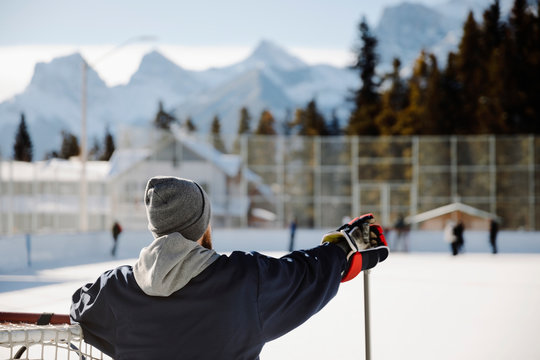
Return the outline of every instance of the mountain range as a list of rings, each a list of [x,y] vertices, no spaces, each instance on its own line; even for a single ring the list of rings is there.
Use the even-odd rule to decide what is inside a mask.
[[[148,126],[157,112],[160,101],[165,110],[174,114],[181,122],[190,116],[201,133],[208,132],[213,117],[219,115],[222,134],[233,134],[237,131],[240,109],[246,105],[252,117],[251,128],[255,127],[262,110],[270,109],[278,123],[291,116],[296,108],[305,106],[310,100],[315,99],[320,110],[327,115],[335,110],[344,125],[351,106],[347,99],[351,90],[359,87],[359,75],[350,69],[326,65],[309,65],[271,41],[261,41],[251,54],[241,62],[226,67],[195,71],[182,68],[157,51],[150,52],[144,56],[138,69],[127,84],[109,87],[91,67],[87,75],[87,126],[90,145],[95,138],[102,139],[107,126],[114,134],[122,126]],[[34,146],[34,160],[42,159],[46,152],[60,148],[62,129],[80,135],[82,66],[84,60],[79,53],[57,58],[48,63],[37,63],[30,83],[23,92],[0,104],[0,149],[2,157],[10,157],[20,114],[24,113]],[[434,52],[443,61],[448,51],[455,49],[461,35],[461,27],[469,10],[475,11],[476,17],[480,21],[481,12],[490,4],[489,0],[454,0],[436,7],[407,3],[403,3],[386,8],[378,24],[373,30],[377,38],[382,70],[388,68],[395,56],[400,57],[405,73],[422,49]],[[511,0],[503,0],[500,5],[505,9]],[[279,124],[275,130],[281,131]]]

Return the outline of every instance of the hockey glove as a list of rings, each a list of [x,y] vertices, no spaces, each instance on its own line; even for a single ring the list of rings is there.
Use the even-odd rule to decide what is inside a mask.
[[[375,220],[372,214],[366,214],[352,220],[348,223],[343,225],[338,229],[323,236],[323,243],[328,242],[333,243],[341,247],[347,254],[347,267],[342,276],[342,282],[349,281],[358,275],[360,271],[369,269],[374,267],[377,263],[385,260],[389,253],[389,249],[383,233],[383,229],[378,225],[373,224]]]

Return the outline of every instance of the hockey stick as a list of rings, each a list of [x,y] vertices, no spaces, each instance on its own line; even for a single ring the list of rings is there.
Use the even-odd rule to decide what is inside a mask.
[[[364,307],[365,329],[365,360],[371,360],[371,346],[370,323],[370,315],[369,292],[369,276],[370,270],[366,270],[363,275],[364,281]]]

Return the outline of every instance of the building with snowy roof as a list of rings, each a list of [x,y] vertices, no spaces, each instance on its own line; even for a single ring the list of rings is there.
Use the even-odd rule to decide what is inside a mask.
[[[261,182],[257,175],[247,169],[240,156],[221,153],[211,145],[184,132],[178,128],[174,128],[169,132],[152,132],[147,134],[147,147],[121,147],[115,151],[109,162],[99,161],[88,161],[86,165],[86,181],[82,182],[82,164],[78,158],[67,160],[55,159],[30,163],[14,161],[0,161],[0,233],[5,234],[28,232],[61,231],[76,231],[81,229],[82,204],[86,202],[87,230],[93,231],[108,229],[114,221],[119,221],[125,229],[146,229],[147,223],[143,199],[144,190],[149,177],[163,175],[189,178],[199,183],[208,194],[212,203],[212,225],[217,226],[247,226],[252,217],[251,213],[261,213],[250,208],[250,193],[272,201],[272,191]],[[87,183],[87,195],[83,198],[81,188],[83,183]],[[267,217],[263,221],[274,220]]]

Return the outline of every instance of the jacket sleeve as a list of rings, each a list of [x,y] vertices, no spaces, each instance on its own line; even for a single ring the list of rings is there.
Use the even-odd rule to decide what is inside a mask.
[[[324,307],[336,294],[341,280],[341,274],[346,265],[346,255],[340,248],[333,244],[326,244],[309,250],[301,251],[295,251],[279,259],[265,257],[261,255],[258,259],[259,282],[258,299],[259,314],[263,336],[267,342],[283,335],[301,324]]]
[[[115,332],[115,316],[109,304],[110,300],[108,294],[108,280],[112,277],[124,276],[124,269],[115,269],[106,272],[99,277],[94,283],[90,283],[76,290],[72,297],[72,302],[70,312],[71,322],[80,324],[86,342],[94,346],[110,356],[114,356],[115,350],[114,346]]]

